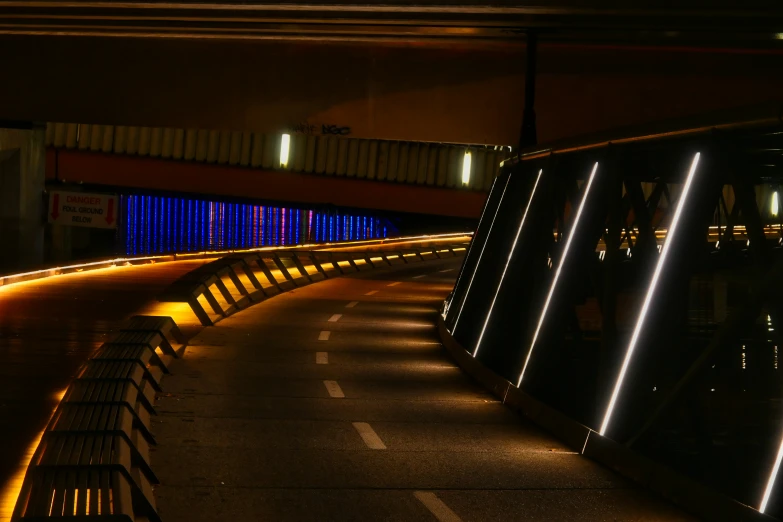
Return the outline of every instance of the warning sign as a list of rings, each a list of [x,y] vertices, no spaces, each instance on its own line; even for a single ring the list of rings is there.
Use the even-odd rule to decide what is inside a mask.
[[[104,228],[116,228],[117,195],[104,194],[74,193],[57,191],[50,192],[48,222],[65,225]]]

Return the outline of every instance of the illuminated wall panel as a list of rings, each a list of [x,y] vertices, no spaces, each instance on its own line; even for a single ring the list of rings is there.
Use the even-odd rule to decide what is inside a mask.
[[[387,237],[389,227],[383,218],[351,213],[339,210],[326,211],[210,201],[192,198],[181,198],[138,194],[121,196],[122,206],[119,228],[124,253],[128,256],[227,249],[240,249],[270,246],[381,238]]]

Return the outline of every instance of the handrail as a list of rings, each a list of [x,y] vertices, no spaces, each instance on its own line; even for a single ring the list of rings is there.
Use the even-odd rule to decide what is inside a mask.
[[[776,104],[765,104],[748,108],[727,110],[700,116],[670,120],[639,126],[627,127],[606,132],[557,141],[545,146],[533,147],[520,152],[519,157],[504,161],[501,165],[505,166],[542,158],[547,156],[579,152],[597,149],[609,146],[681,138],[689,138],[710,133],[716,130],[744,130],[783,126],[783,106]]]

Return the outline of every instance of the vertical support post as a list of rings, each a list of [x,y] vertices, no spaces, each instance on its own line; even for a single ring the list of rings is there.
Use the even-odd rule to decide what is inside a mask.
[[[524,107],[523,118],[519,144],[519,150],[532,146],[537,144],[536,121],[536,116],[534,108],[535,97],[536,75],[537,49],[537,35],[534,31],[527,34],[525,80]]]

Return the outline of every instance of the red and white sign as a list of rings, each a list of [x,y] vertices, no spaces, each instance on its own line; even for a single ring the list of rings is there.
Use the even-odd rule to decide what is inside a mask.
[[[55,223],[64,225],[103,228],[117,228],[117,196],[105,194],[76,193],[56,191],[51,191],[50,196],[48,218],[49,223]]]

